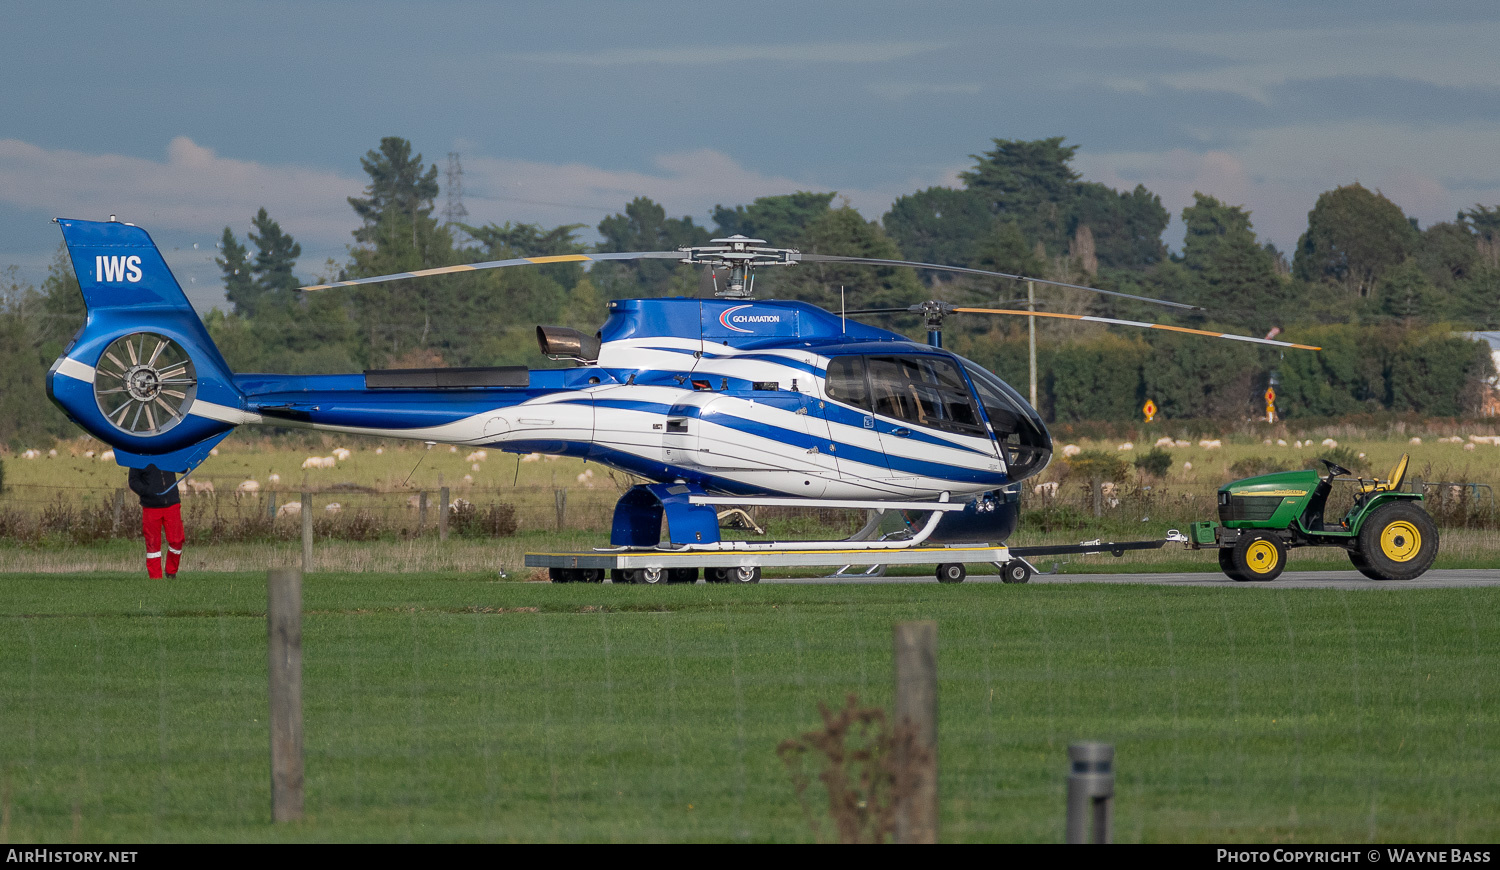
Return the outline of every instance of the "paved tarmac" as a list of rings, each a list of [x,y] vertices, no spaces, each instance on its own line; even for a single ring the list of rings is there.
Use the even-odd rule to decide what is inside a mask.
[[[1272,582],[1236,582],[1219,573],[1135,573],[1034,575],[1030,582],[1034,584],[1068,584],[1091,583],[1179,586],[1221,586],[1254,589],[1279,588],[1310,588],[1390,590],[1500,586],[1500,569],[1447,569],[1430,571],[1418,579],[1409,581],[1373,581],[1352,570],[1316,571],[1288,571]],[[821,577],[792,579],[765,578],[761,582],[771,584],[870,584],[937,583],[934,576],[882,577],[865,577],[856,575],[836,578]],[[998,573],[970,574],[965,583],[999,583]]]

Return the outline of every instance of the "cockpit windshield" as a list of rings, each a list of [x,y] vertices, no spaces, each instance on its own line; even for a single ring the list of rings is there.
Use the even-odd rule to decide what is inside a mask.
[[[998,442],[1006,451],[1012,480],[1020,480],[1040,472],[1051,458],[1051,440],[1043,422],[1015,390],[998,377],[968,360],[963,360],[964,366],[974,386]]]

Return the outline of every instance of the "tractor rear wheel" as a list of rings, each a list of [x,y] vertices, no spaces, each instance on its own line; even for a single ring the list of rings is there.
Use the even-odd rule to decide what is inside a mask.
[[[1365,519],[1358,537],[1358,555],[1370,569],[1365,576],[1386,580],[1410,580],[1422,575],[1430,568],[1437,555],[1439,543],[1438,529],[1429,515],[1419,506],[1407,501],[1398,501],[1381,506]]]
[[[1368,578],[1375,580],[1383,580],[1387,578],[1375,572],[1361,554],[1356,550],[1349,550],[1349,557],[1352,564],[1361,574]]]
[[[1287,561],[1287,550],[1278,536],[1263,532],[1256,532],[1246,535],[1242,535],[1230,553],[1235,571],[1234,579],[1244,581],[1270,581],[1276,579],[1284,569]]]

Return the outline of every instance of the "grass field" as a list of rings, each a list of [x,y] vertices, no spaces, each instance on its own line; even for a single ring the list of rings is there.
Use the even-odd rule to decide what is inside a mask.
[[[305,583],[306,822],[276,828],[269,823],[263,572],[219,573],[169,585],[99,573],[0,577],[0,841],[240,840],[793,841],[811,838],[773,747],[816,724],[816,701],[840,702],[847,692],[888,705],[892,623],[924,617],[939,621],[943,840],[1060,841],[1068,741],[1108,740],[1118,747],[1117,841],[1492,841],[1500,836],[1500,738],[1496,718],[1500,589],[1356,591],[1076,586],[720,587],[619,588],[495,582],[494,574],[310,574]]]

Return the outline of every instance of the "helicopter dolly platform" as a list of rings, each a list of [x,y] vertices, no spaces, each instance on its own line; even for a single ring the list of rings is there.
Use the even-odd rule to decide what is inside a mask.
[[[762,568],[938,564],[938,579],[943,582],[961,582],[967,575],[966,565],[985,563],[1006,566],[1018,561],[1005,546],[971,546],[857,550],[843,549],[781,549],[680,552],[668,550],[631,550],[566,553],[528,553],[525,557],[526,568],[547,568],[553,582],[602,582],[607,575],[616,583],[695,583],[701,571],[707,583],[758,583]]]
[[[966,579],[968,564],[991,564],[999,567],[1004,583],[1026,583],[1036,571],[1028,559],[1048,555],[1111,553],[1117,557],[1130,550],[1159,549],[1168,542],[1186,540],[1178,533],[1164,539],[1124,542],[1091,541],[1078,544],[1012,548],[1002,545],[963,545],[893,549],[835,549],[812,546],[805,549],[742,549],[707,551],[625,548],[584,552],[526,553],[524,565],[529,568],[547,568],[552,582],[603,582],[607,575],[615,583],[668,584],[697,582],[700,572],[708,583],[758,583],[762,568],[811,567],[867,567],[873,570],[893,565],[935,564],[938,582],[957,583]]]

